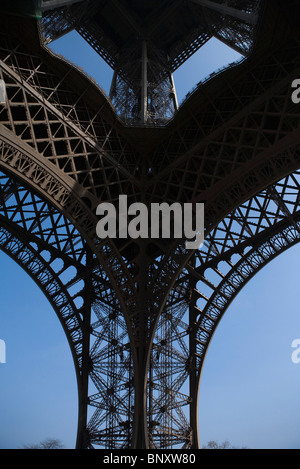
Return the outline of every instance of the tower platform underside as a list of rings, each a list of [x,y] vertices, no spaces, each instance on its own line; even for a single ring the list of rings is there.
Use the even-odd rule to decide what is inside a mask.
[[[114,75],[110,95],[117,112],[127,125],[146,124],[162,125],[172,118],[178,107],[175,88],[172,75],[186,60],[214,36],[243,55],[250,54],[253,44],[261,9],[261,1],[251,0],[218,2],[205,0],[171,1],[138,1],[118,0],[56,1],[46,0],[42,2],[43,17],[42,22],[45,42],[48,43],[75,29],[114,70]]]

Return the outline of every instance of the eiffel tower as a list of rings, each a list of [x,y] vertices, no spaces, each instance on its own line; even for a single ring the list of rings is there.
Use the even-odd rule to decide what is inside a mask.
[[[229,305],[246,283],[269,262],[300,240],[300,127],[300,105],[291,97],[300,75],[299,2],[287,0],[31,0],[1,2],[0,85],[0,247],[32,277],[50,302],[62,325],[72,353],[77,378],[79,399],[77,449],[90,448],[120,449],[124,448],[199,449],[198,404],[202,366],[213,334]],[[199,249],[186,250],[185,239],[98,238],[96,208],[101,201],[117,204],[120,193],[128,196],[128,203],[205,203],[205,240]],[[178,108],[173,73],[213,36],[242,54],[243,59],[201,82]],[[50,50],[47,44],[75,29],[115,71],[109,98],[84,72]]]

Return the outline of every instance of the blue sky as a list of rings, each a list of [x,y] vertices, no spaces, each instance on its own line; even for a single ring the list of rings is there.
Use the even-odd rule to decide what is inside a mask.
[[[211,439],[221,442],[225,440],[238,447],[261,448],[300,448],[299,425],[300,409],[298,403],[300,384],[300,365],[292,362],[292,341],[300,337],[300,309],[297,299],[300,245],[283,254],[262,270],[244,289],[232,304],[214,335],[205,364],[201,383],[199,416],[201,444],[205,444]],[[73,448],[76,440],[77,410],[77,391],[75,373],[67,342],[59,322],[48,302],[31,279],[6,254],[0,253],[1,277],[0,338],[6,342],[6,364],[0,364],[0,413],[1,417],[0,438],[0,448],[19,448],[26,444],[37,443],[48,437],[60,439],[66,448]],[[192,57],[174,76],[179,103],[194,85],[219,67],[238,59],[237,53],[213,41]],[[78,36],[72,33],[55,43],[53,47],[73,62],[83,67],[108,94],[112,72]]]

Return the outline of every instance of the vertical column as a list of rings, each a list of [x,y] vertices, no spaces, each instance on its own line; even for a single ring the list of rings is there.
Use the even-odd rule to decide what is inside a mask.
[[[116,85],[117,77],[117,73],[118,72],[114,71],[112,80],[110,90],[109,96],[112,101],[114,97],[116,92]]]
[[[148,101],[148,85],[147,78],[148,80],[147,73],[148,60],[147,55],[147,45],[146,41],[142,41],[142,48],[141,69],[141,121],[144,125],[147,121]]]
[[[196,297],[195,293],[196,281],[193,277],[190,280],[190,287],[192,290],[191,298],[191,302],[189,308],[189,324],[190,328],[189,337],[190,366],[190,395],[191,399],[190,408],[190,424],[192,435],[191,445],[192,449],[199,449],[198,418],[198,388],[199,382],[198,375],[196,367],[196,335],[195,312]]]
[[[174,74],[170,73],[170,77],[171,93],[172,99],[173,101],[174,111],[177,111],[178,109],[178,103],[176,90],[174,80],[173,75]]]
[[[92,253],[89,248],[87,248],[86,259],[86,267],[87,271],[85,279],[84,296],[84,302],[82,310],[83,315],[82,334],[82,359],[81,372],[78,378],[78,403],[79,407],[78,416],[78,425],[76,449],[86,449],[88,442],[88,437],[86,428],[87,424],[88,398],[88,385],[90,369],[90,327],[91,315],[92,293],[92,273],[88,271],[92,263]]]
[[[0,79],[0,104],[5,105],[6,103],[7,98],[6,89],[5,81],[2,79]]]
[[[149,341],[148,332],[146,328],[148,312],[147,298],[147,273],[146,251],[145,240],[139,238],[139,267],[138,290],[139,294],[138,305],[138,317],[137,321],[139,330],[136,344],[134,344],[135,352],[135,411],[133,433],[133,448],[144,449],[149,449],[147,422],[147,379],[150,360]]]

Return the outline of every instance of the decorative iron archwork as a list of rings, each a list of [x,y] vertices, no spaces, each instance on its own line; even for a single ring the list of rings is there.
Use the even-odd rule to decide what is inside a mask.
[[[79,416],[77,448],[199,448],[197,417],[198,394],[202,365],[213,333],[229,304],[247,281],[268,262],[299,240],[299,110],[291,99],[291,82],[299,73],[300,42],[296,30],[294,1],[266,2],[262,25],[252,55],[238,65],[212,77],[197,87],[166,127],[124,125],[116,114],[111,102],[85,74],[53,54],[44,46],[40,26],[36,19],[9,15],[1,17],[0,72],[7,98],[0,106],[0,247],[23,267],[38,284],[53,306],[66,332],[74,358],[79,388]],[[127,194],[129,203],[143,200],[148,207],[151,202],[205,202],[206,240],[200,250],[188,252],[183,239],[169,241],[150,239],[99,240],[95,233],[97,204],[105,200],[117,205],[119,194]],[[235,2],[195,1],[188,11],[206,13],[224,39],[248,50],[254,29],[257,2],[244,2],[240,9]],[[189,41],[188,48],[173,39],[174,27],[169,30],[174,68],[213,33],[206,29]],[[62,1],[63,5],[48,16],[50,30],[53,13],[59,19],[96,2]],[[158,26],[159,38],[171,4],[167,1]],[[76,16],[76,26],[94,34],[80,16]],[[125,76],[121,66],[115,78],[131,89]],[[121,13],[126,1],[109,2]],[[182,5],[172,1],[173,16]],[[112,55],[111,38],[105,37],[110,45],[103,45]],[[57,35],[69,28],[57,24]],[[162,115],[167,112],[160,102],[158,108]],[[152,75],[160,74],[161,61]]]
[[[0,217],[1,221],[0,242],[1,249],[11,257],[32,277],[51,303],[63,327],[69,342],[76,370],[79,389],[79,424],[88,407],[89,424],[80,436],[88,445],[106,442],[104,447],[110,447],[118,442],[120,448],[130,445],[132,430],[132,404],[134,397],[131,354],[127,328],[108,278],[81,236],[71,223],[56,209],[10,176],[0,173]],[[90,383],[87,390],[87,379]]]

